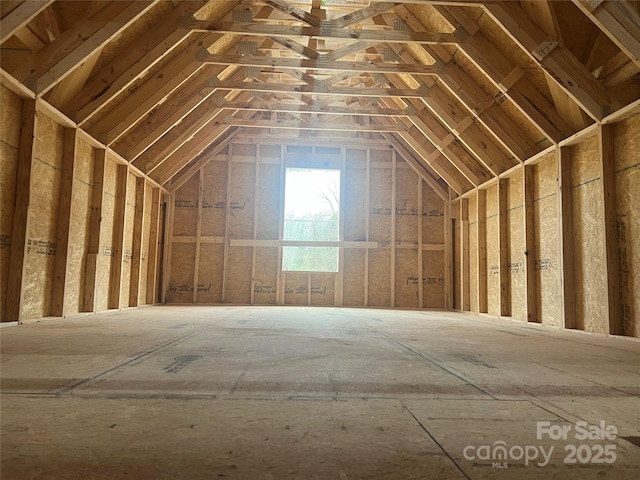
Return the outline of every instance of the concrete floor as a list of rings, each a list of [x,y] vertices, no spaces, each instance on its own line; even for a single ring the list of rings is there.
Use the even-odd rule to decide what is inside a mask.
[[[250,479],[445,479],[640,478],[640,420],[640,342],[559,331],[502,320],[454,313],[327,308],[267,307],[175,307],[165,306],[54,320],[2,329],[2,480],[38,478],[88,479],[225,478]],[[578,421],[617,429],[616,438],[584,440],[576,437]],[[538,421],[555,431],[564,425],[570,428],[566,439],[537,438]],[[500,445],[506,446],[507,458],[491,454]],[[573,447],[578,464],[563,463]],[[541,447],[550,460],[544,464]]]

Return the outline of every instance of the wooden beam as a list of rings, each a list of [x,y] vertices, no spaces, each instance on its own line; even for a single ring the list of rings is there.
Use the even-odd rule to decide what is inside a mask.
[[[584,0],[573,0],[573,3],[615,43],[639,68],[640,66],[640,16],[637,9],[630,2],[606,0],[597,2]]]
[[[251,24],[241,24],[217,22],[197,21],[189,28],[196,32],[216,32],[222,34],[230,34],[266,37],[277,36],[287,38],[307,37],[317,39],[364,40],[377,42],[394,43],[441,44],[457,44],[457,37],[451,33],[409,32],[353,29],[345,28],[333,28],[330,24],[319,27],[286,25],[271,25],[259,23]]]
[[[454,278],[453,271],[453,261],[452,261],[454,253],[453,246],[451,204],[447,200],[444,204],[444,268],[444,308],[451,311],[454,307],[453,290],[452,279]]]
[[[487,246],[486,223],[486,190],[482,189],[477,189],[477,254],[477,279],[478,313],[488,313],[487,268]]]
[[[32,186],[32,170],[35,153],[36,134],[38,126],[37,100],[25,99],[22,103],[20,140],[18,154],[16,184],[16,192],[9,257],[9,264],[3,321],[22,321],[22,310],[25,292],[24,285],[24,277],[27,258],[27,250],[30,215],[31,190]]]
[[[461,283],[460,287],[461,295],[461,311],[470,311],[470,272],[469,217],[469,202],[467,198],[460,198],[460,210],[459,214],[460,224],[460,250],[461,254],[460,269],[460,279]]]
[[[137,79],[145,75],[150,69],[164,58],[189,35],[189,31],[181,28],[180,19],[185,15],[194,13],[205,4],[201,1],[185,1],[163,17],[151,28],[146,32],[139,36],[118,55],[93,75],[79,94],[64,104],[65,111],[72,112],[72,116],[76,122],[83,123],[105,107]]]
[[[536,271],[536,266],[538,261],[536,249],[535,221],[534,212],[534,165],[523,165],[523,206],[525,249],[525,272],[526,290],[525,299],[526,317],[528,322],[539,322],[541,321],[537,311],[537,295],[538,289]]]
[[[88,239],[88,245],[84,281],[83,312],[96,312],[96,296],[98,268],[98,259],[100,255],[100,250],[102,230],[102,211],[104,203],[105,187],[105,175],[107,159],[107,153],[106,149],[96,149],[94,162],[93,181]]]
[[[44,94],[70,73],[88,57],[111,40],[143,15],[156,4],[158,0],[139,0],[131,2],[110,2],[87,21],[80,22],[74,27],[66,31],[58,38],[31,58],[17,73],[17,78],[29,86],[36,93],[40,95]]]
[[[323,23],[321,18],[298,7],[284,0],[265,0],[265,3],[289,15],[294,18],[310,25],[318,27]]]
[[[508,196],[507,179],[501,178],[498,181],[498,212],[499,234],[499,270],[500,296],[499,316],[511,316],[511,304],[509,252],[509,234],[508,203],[507,194]]]
[[[369,63],[338,61],[331,61],[321,58],[317,59],[307,58],[293,58],[258,56],[227,55],[213,54],[201,50],[199,57],[204,63],[228,66],[229,65],[247,66],[284,69],[299,69],[348,72],[375,73],[399,73],[417,75],[435,75],[439,73],[437,67],[431,65],[387,63],[383,62]]]
[[[557,147],[558,195],[558,211],[559,247],[561,275],[561,288],[563,327],[567,329],[574,329],[578,328],[577,320],[575,314],[575,290],[573,244],[573,210],[571,173],[572,163],[570,147]]]
[[[235,101],[228,101],[222,104],[222,108],[236,110],[246,110],[270,112],[303,113],[342,115],[390,116],[408,116],[407,110],[402,108],[388,108],[372,106],[358,107],[323,106],[314,104],[308,105],[304,105],[263,101],[259,99],[254,99],[249,102]]]
[[[140,302],[139,293],[141,280],[141,268],[144,242],[146,241],[144,233],[145,200],[146,196],[146,177],[136,177],[135,198],[135,205],[133,225],[133,241],[132,256],[130,274],[129,307],[138,307]]]
[[[601,196],[603,208],[602,234],[603,242],[603,257],[605,268],[607,306],[606,310],[608,319],[610,335],[625,335],[624,327],[621,316],[620,309],[619,263],[616,194],[616,165],[614,149],[614,125],[601,125],[599,129],[600,160],[599,165],[601,181]]]
[[[555,40],[548,37],[523,11],[515,2],[504,2],[496,3],[490,2],[482,5],[485,11],[530,57],[533,61],[550,74],[563,89],[595,120],[601,120],[607,115],[621,106],[611,95],[603,84],[596,78],[591,73],[569,50],[563,47]]]
[[[23,2],[6,15],[3,15],[0,24],[0,43],[2,43],[13,35],[19,30],[25,26],[39,14],[53,3],[55,0],[28,0]]]
[[[149,244],[147,263],[146,294],[145,303],[151,305],[156,304],[156,299],[157,286],[156,282],[158,277],[160,248],[161,237],[160,234],[161,230],[160,219],[160,209],[161,193],[159,188],[151,188],[151,196],[150,231],[148,240]]]
[[[204,182],[204,168],[201,168],[198,172],[198,199],[197,210],[196,233],[194,270],[193,281],[193,291],[192,302],[197,304],[198,298],[199,270],[200,262],[200,256],[202,233],[203,200]]]
[[[56,254],[54,262],[54,269],[51,308],[51,316],[65,317],[65,299],[67,279],[68,261],[70,254],[69,240],[72,215],[74,192],[74,180],[76,164],[77,138],[77,129],[64,128],[63,151],[57,224],[56,231]]]
[[[331,21],[331,28],[344,28],[380,14],[392,9],[398,5],[397,3],[389,2],[380,2],[344,15]]]
[[[126,226],[126,213],[128,182],[128,176],[129,174],[127,165],[118,165],[114,216],[113,217],[113,229],[111,262],[109,286],[109,291],[108,308],[113,309],[120,309],[121,288],[123,271],[125,226]]]

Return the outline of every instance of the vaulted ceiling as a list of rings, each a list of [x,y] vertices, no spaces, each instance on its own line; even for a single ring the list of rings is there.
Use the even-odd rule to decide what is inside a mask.
[[[78,126],[159,184],[172,188],[235,137],[290,139],[381,141],[392,144],[426,180],[443,180],[459,194],[479,186],[640,98],[640,20],[637,0],[529,0],[525,1],[419,0],[396,2],[357,0],[73,1],[1,1],[1,78],[33,92],[72,120]]]

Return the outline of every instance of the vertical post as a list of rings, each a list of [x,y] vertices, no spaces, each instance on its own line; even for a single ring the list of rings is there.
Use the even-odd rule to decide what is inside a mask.
[[[621,335],[625,334],[620,312],[620,298],[617,217],[616,194],[616,179],[613,128],[613,124],[599,126],[600,154],[601,198],[602,198],[603,212],[602,232],[604,249],[603,256],[605,263],[605,276],[607,284],[607,313],[610,335]]]
[[[339,227],[339,241],[343,242],[345,238],[344,232],[346,205],[345,206],[346,192],[346,167],[347,169],[346,147],[342,147],[341,150],[342,159],[340,175],[340,188],[339,211],[339,218],[340,222]],[[334,298],[334,305],[339,306],[343,306],[344,283],[344,263],[345,249],[344,246],[339,248],[338,269],[337,279]]]
[[[499,266],[500,288],[500,316],[510,316],[511,313],[510,308],[510,276],[509,253],[509,226],[507,204],[507,197],[508,193],[507,184],[507,179],[498,179],[498,211],[499,233]]]
[[[141,278],[141,270],[144,236],[144,222],[146,189],[146,181],[145,177],[136,177],[135,203],[133,231],[133,243],[130,276],[129,307],[135,307],[139,306],[139,290]]]
[[[395,291],[396,287],[395,283],[396,279],[396,208],[397,176],[397,158],[395,148],[392,152],[392,184],[391,207],[391,300],[390,298],[391,307],[395,307]]]
[[[227,167],[226,196],[225,228],[223,267],[222,290],[222,303],[225,303],[226,297],[228,265],[228,261],[230,242],[229,236],[230,228],[230,210],[231,188],[233,153],[233,144],[232,142],[228,144]]]
[[[259,200],[258,202],[259,184],[260,160],[261,154],[260,143],[256,147],[255,167],[254,186],[253,232],[252,237],[255,241],[258,237],[257,235],[258,221],[258,212]],[[250,291],[250,304],[253,305],[255,300],[255,287],[257,247],[256,248],[255,243],[252,247],[251,280]]]
[[[445,309],[450,310],[454,308],[452,293],[452,279],[453,257],[454,253],[452,247],[452,233],[451,200],[451,189],[448,187],[449,195],[449,200],[444,202],[444,275],[444,297]]]
[[[171,275],[172,259],[173,237],[175,205],[175,193],[164,195],[163,199],[166,205],[165,214],[164,248],[163,260],[162,277],[161,303],[166,303]]]
[[[37,109],[38,100],[24,99],[22,104],[21,121],[21,130],[18,157],[16,185],[16,195],[14,211],[9,259],[9,268],[4,321],[22,321],[22,308],[24,297],[24,282],[29,224],[29,211],[31,198],[32,176],[32,169],[35,152],[36,133],[38,128]]]
[[[280,246],[278,248],[277,270],[276,289],[276,302],[279,306],[284,304],[285,290],[285,275],[283,271],[283,247],[281,245],[284,235],[284,212],[285,190],[286,172],[284,162],[286,145],[281,145],[280,152],[280,185],[279,208],[279,221],[278,238],[280,242]]]
[[[159,188],[153,188],[151,191],[152,198],[150,220],[149,246],[147,274],[146,304],[154,304],[156,301],[156,294],[157,290],[156,285],[157,272],[158,268],[159,240],[160,227],[159,223],[160,213],[160,199],[161,193]]]
[[[460,287],[461,291],[461,311],[470,311],[470,268],[469,245],[469,221],[468,210],[469,203],[467,198],[460,198],[460,250],[461,254],[460,267],[460,277],[461,283]]]
[[[558,180],[557,191],[558,210],[559,246],[562,303],[563,321],[563,328],[572,329],[578,328],[575,316],[574,294],[575,290],[574,277],[573,234],[573,210],[571,176],[571,152],[569,147],[557,147],[557,172]]]
[[[371,173],[371,150],[367,147],[366,154],[366,181],[365,188],[366,192],[365,205],[366,210],[365,223],[365,236],[367,243],[370,239],[370,195]],[[368,298],[369,270],[369,247],[365,248],[364,281],[364,306],[368,306],[369,301]]]
[[[195,257],[194,266],[193,289],[193,295],[192,299],[193,303],[197,303],[199,278],[200,251],[201,249],[201,230],[203,211],[203,200],[204,178],[204,168],[200,168],[198,171],[199,185],[198,195],[197,216],[196,234],[195,243]]]
[[[537,310],[537,303],[536,292],[538,292],[536,274],[536,266],[538,259],[536,253],[535,236],[534,199],[534,166],[525,164],[523,172],[523,205],[525,244],[525,270],[526,292],[526,317],[528,322],[540,322]]]
[[[488,313],[487,274],[487,248],[486,244],[487,240],[486,231],[486,190],[477,189],[477,244],[477,263],[478,277],[477,282],[478,294],[478,313]]]
[[[418,235],[418,303],[420,309],[424,308],[424,295],[423,272],[423,186],[424,182],[421,176],[417,174],[418,180],[418,217],[417,221]]]
[[[77,139],[77,128],[65,128],[64,133],[62,166],[58,210],[58,221],[56,237],[56,253],[54,267],[52,294],[51,316],[65,316],[65,304],[66,282],[69,253],[69,241],[73,202]]]
[[[117,184],[113,225],[113,247],[111,259],[111,264],[109,288],[109,298],[108,305],[110,309],[119,309],[120,305],[121,287],[123,271],[124,249],[124,235],[126,220],[127,190],[128,182],[128,165],[117,165]]]
[[[97,149],[95,155],[94,161],[93,184],[90,215],[90,223],[87,256],[85,270],[83,309],[84,312],[96,312],[97,308],[96,303],[97,299],[96,297],[98,266],[98,259],[100,255],[100,249],[102,225],[102,209],[104,204],[105,184],[105,173],[107,158],[107,153],[105,149]]]

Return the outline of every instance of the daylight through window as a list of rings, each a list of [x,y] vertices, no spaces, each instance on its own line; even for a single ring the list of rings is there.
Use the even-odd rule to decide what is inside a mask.
[[[288,246],[283,248],[283,271],[294,271],[338,272],[338,246],[322,246],[322,242],[337,242],[339,238],[340,186],[340,169],[287,168],[285,183],[284,241],[314,242],[310,245]]]

